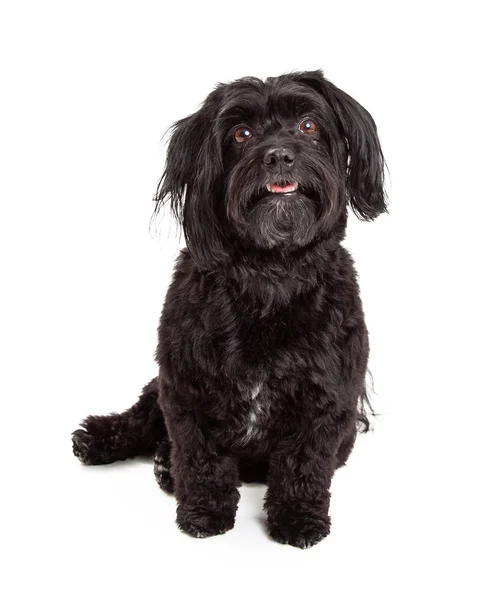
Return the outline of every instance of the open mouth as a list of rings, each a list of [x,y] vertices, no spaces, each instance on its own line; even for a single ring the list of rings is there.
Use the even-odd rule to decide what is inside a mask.
[[[277,194],[288,194],[297,191],[298,187],[297,181],[292,183],[289,183],[284,185],[272,184],[267,184],[266,187],[269,192]]]

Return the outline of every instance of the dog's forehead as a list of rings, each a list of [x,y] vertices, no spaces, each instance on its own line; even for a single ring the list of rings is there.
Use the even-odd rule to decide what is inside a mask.
[[[280,77],[269,78],[264,81],[254,78],[241,79],[224,86],[223,91],[223,99],[220,106],[219,113],[220,119],[234,118],[239,119],[265,119],[273,117],[282,117],[295,116],[309,110],[326,110],[326,102],[319,93],[306,84]]]

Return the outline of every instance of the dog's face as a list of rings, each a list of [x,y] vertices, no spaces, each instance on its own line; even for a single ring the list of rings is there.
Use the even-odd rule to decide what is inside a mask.
[[[237,248],[279,249],[286,252],[344,232],[348,199],[355,213],[365,219],[373,219],[386,209],[383,182],[384,162],[374,122],[368,112],[354,100],[329,82],[318,71],[292,74],[265,80],[247,78],[219,86],[208,97],[199,111],[176,124],[169,146],[166,167],[156,198],[159,206],[169,197],[175,214],[183,225],[188,246],[199,268],[208,269],[228,259]]]
[[[217,121],[217,131],[222,140],[223,158],[226,185],[225,202],[228,221],[239,237],[258,247],[269,248],[280,246],[296,247],[308,244],[322,231],[327,232],[334,223],[341,205],[340,188],[340,163],[346,159],[345,152],[341,157],[329,138],[333,116],[327,104],[317,92],[295,81],[275,79],[265,84],[254,80],[240,82],[220,108]]]

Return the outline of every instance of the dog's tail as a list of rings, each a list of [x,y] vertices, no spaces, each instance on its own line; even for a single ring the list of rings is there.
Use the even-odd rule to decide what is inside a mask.
[[[166,429],[162,413],[158,403],[158,378],[155,378],[144,387],[137,403],[127,410],[120,414],[115,413],[105,416],[89,416],[81,424],[81,428],[72,433],[73,452],[84,464],[106,464],[140,455],[152,455],[160,442],[167,437]]]

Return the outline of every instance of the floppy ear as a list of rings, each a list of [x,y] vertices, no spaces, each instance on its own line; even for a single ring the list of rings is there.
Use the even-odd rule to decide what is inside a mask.
[[[340,132],[347,144],[348,161],[347,168],[347,189],[351,206],[356,215],[365,220],[372,220],[387,210],[387,198],[384,188],[384,170],[385,164],[375,123],[368,111],[350,96],[324,78],[322,71],[314,71],[297,74],[300,81],[309,85],[321,93],[328,102],[335,114]]]
[[[194,260],[201,270],[208,270],[226,258],[225,238],[220,226],[218,205],[217,201],[222,171],[222,160],[220,144],[213,129],[218,106],[223,91],[221,85],[209,95],[200,109],[195,113],[175,123],[172,128],[172,134],[168,145],[165,170],[160,180],[155,198],[157,204],[155,212],[169,200],[174,216],[183,228],[187,245]]]

